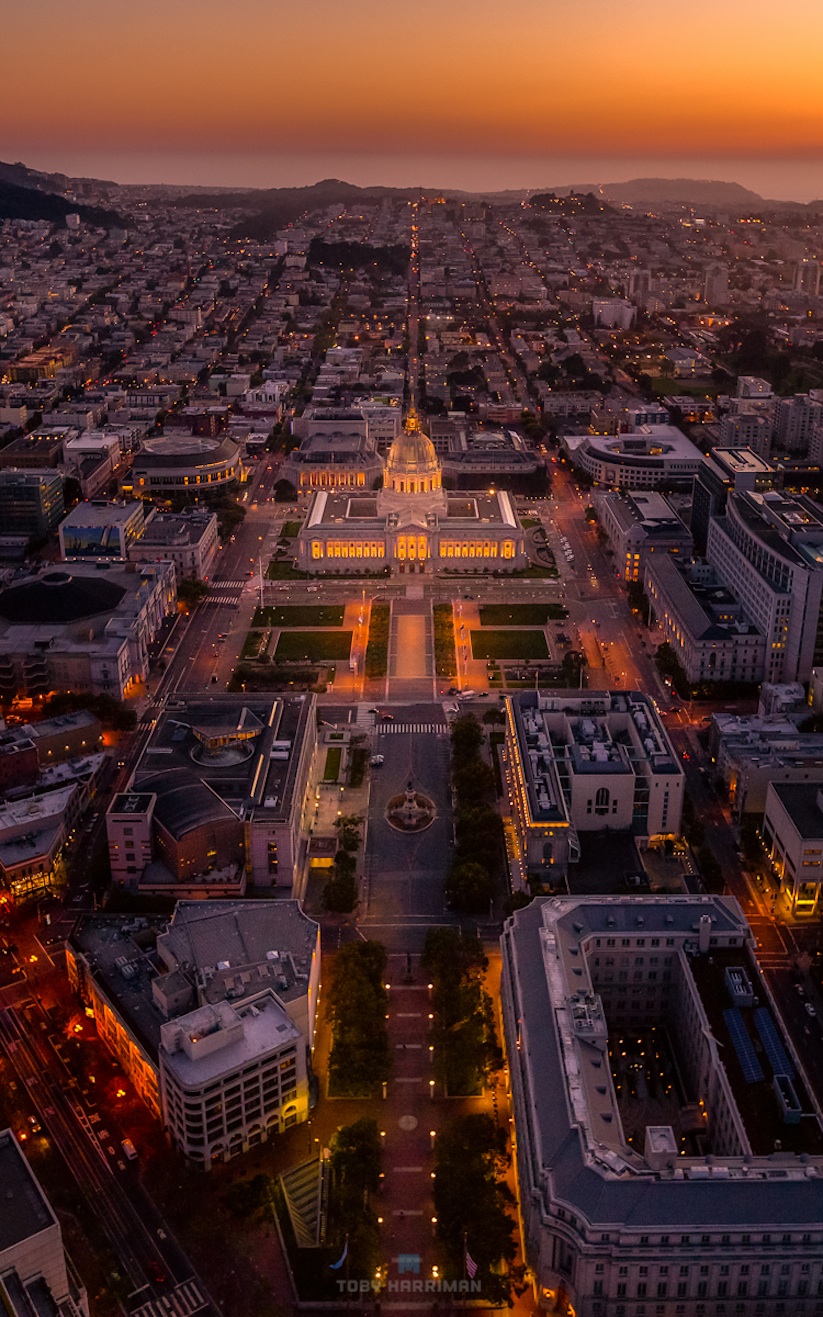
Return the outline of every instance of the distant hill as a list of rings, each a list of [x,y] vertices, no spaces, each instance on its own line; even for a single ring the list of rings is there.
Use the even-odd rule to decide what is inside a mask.
[[[559,194],[575,194],[592,193],[600,200],[633,207],[660,207],[664,208],[701,207],[747,211],[796,204],[767,201],[758,194],[738,184],[714,180],[650,178],[641,178],[618,183],[580,184],[554,189]]]
[[[239,238],[246,237],[264,241],[272,237],[278,229],[298,221],[303,214],[329,206],[376,206],[386,197],[414,200],[421,195],[421,189],[402,189],[378,187],[363,188],[335,179],[326,179],[316,184],[304,187],[237,192],[188,195],[178,198],[174,204],[183,207],[248,210],[249,214],[238,222],[231,235]]]
[[[66,214],[77,213],[84,221],[97,227],[107,228],[124,224],[123,218],[115,212],[98,207],[79,204],[49,191],[19,186],[0,177],[0,220],[46,221],[57,224],[65,225]]]

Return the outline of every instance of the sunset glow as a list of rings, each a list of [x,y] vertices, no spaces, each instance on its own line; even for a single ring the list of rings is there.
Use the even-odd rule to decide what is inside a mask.
[[[49,151],[52,167],[58,167],[57,153],[147,153],[155,160],[176,152],[265,154],[283,152],[437,158],[444,156],[571,157],[813,157],[823,152],[823,98],[820,93],[819,52],[823,43],[823,12],[817,0],[797,0],[785,25],[765,0],[696,1],[686,11],[665,9],[649,0],[585,0],[571,7],[554,0],[522,0],[506,7],[488,0],[423,0],[415,7],[392,0],[296,6],[242,0],[228,7],[213,0],[100,4],[87,0],[68,6],[45,0],[36,7],[13,0],[4,9],[3,156],[15,159]],[[36,39],[38,68],[33,79],[29,53]]]

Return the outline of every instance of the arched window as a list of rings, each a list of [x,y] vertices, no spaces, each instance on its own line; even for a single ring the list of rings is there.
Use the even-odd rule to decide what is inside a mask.
[[[599,815],[603,815],[607,814],[609,809],[610,795],[608,788],[602,787],[597,790],[595,798],[595,813]]]

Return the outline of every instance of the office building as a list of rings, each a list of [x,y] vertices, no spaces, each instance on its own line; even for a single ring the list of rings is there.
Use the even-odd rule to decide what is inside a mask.
[[[131,562],[172,562],[175,567],[178,581],[184,578],[207,579],[213,569],[219,548],[218,516],[205,508],[193,507],[175,513],[152,510],[146,519],[140,536],[131,542],[126,552]]]
[[[130,545],[142,534],[145,517],[142,501],[110,502],[103,499],[78,503],[64,519],[59,528],[60,551],[62,560],[81,558],[95,558],[126,559]]]
[[[650,697],[634,691],[568,691],[530,692],[507,699],[505,754],[506,778],[512,823],[517,834],[524,878],[553,885],[565,879],[569,865],[579,859],[581,833],[618,831],[634,837],[640,845],[679,836],[684,782],[684,772]]]
[[[740,602],[705,564],[676,563],[670,556],[658,555],[646,563],[643,575],[644,588],[650,604],[650,623],[658,626],[674,652],[689,682],[722,681],[755,682],[763,679],[766,663],[766,639],[747,614]]]
[[[0,1306],[9,1317],[90,1317],[86,1292],[64,1249],[60,1224],[13,1131],[7,1128],[0,1133]]]
[[[615,488],[635,490],[654,489],[670,485],[690,485],[700,466],[701,453],[682,432],[673,426],[655,425],[613,436],[600,436],[588,434],[565,434],[560,440],[571,462],[600,484]]]
[[[536,900],[508,920],[502,938],[501,1006],[513,1104],[515,1152],[524,1249],[540,1311],[587,1317],[703,1317],[812,1314],[823,1283],[823,1131],[819,1106],[754,954],[755,940],[735,899],[671,895],[664,897],[553,897]]]
[[[0,535],[33,539],[46,539],[57,525],[64,512],[63,479],[57,472],[50,470],[21,470],[8,468],[0,470]]]
[[[776,468],[750,448],[733,448],[717,447],[703,457],[695,479],[692,494],[692,508],[690,524],[696,553],[704,555],[707,547],[710,518],[724,515],[729,492],[757,491],[761,492],[778,487],[782,479]]]
[[[813,916],[819,912],[821,885],[823,881],[823,785],[819,782],[772,782],[768,786],[762,832],[763,842],[794,916]]]
[[[748,618],[766,639],[765,680],[779,683],[808,680],[813,666],[823,661],[823,619],[821,615],[821,594],[823,590],[823,509],[807,496],[789,497],[774,491],[730,494],[724,516],[711,519],[706,556],[719,579],[740,602]]]
[[[664,497],[654,492],[630,491],[624,494],[597,492],[594,497],[599,523],[609,538],[621,576],[627,581],[642,581],[644,568],[654,554],[666,554],[687,559],[691,556],[692,540],[690,532]]]
[[[262,1143],[308,1117],[311,1062],[320,979],[320,927],[304,915],[297,901],[237,901],[179,902],[171,919],[86,916],[79,921],[67,945],[69,981],[94,1015],[100,1038],[125,1068],[140,1095],[163,1124],[176,1150],[204,1171]]]
[[[724,784],[733,818],[738,821],[745,815],[764,815],[769,783],[823,783],[823,733],[800,732],[794,720],[776,713],[770,716],[715,713],[712,718],[710,733],[710,750],[715,763],[715,772]]]

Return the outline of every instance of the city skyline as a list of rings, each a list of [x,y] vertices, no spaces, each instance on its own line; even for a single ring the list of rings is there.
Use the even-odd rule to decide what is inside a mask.
[[[444,11],[427,0],[411,15],[399,7],[362,0],[344,10],[320,0],[308,14],[246,0],[233,7],[230,23],[217,3],[163,9],[153,0],[136,10],[121,6],[106,10],[89,0],[69,11],[48,0],[39,7],[38,23],[49,39],[38,46],[38,84],[33,96],[27,54],[32,38],[30,9],[13,0],[5,17],[7,51],[2,156],[50,169],[134,182],[260,187],[304,184],[330,174],[358,183],[495,189],[612,181],[649,174],[735,180],[767,196],[808,201],[823,193],[823,118],[812,61],[823,32],[823,16],[811,0],[796,0],[791,27],[775,31],[763,4],[731,0],[720,13],[704,0],[690,9],[688,25],[637,0],[618,12],[600,0],[590,0],[572,13],[555,4],[524,0],[504,18],[485,0],[471,5],[459,0]],[[679,72],[661,52],[684,48],[694,53]]]

